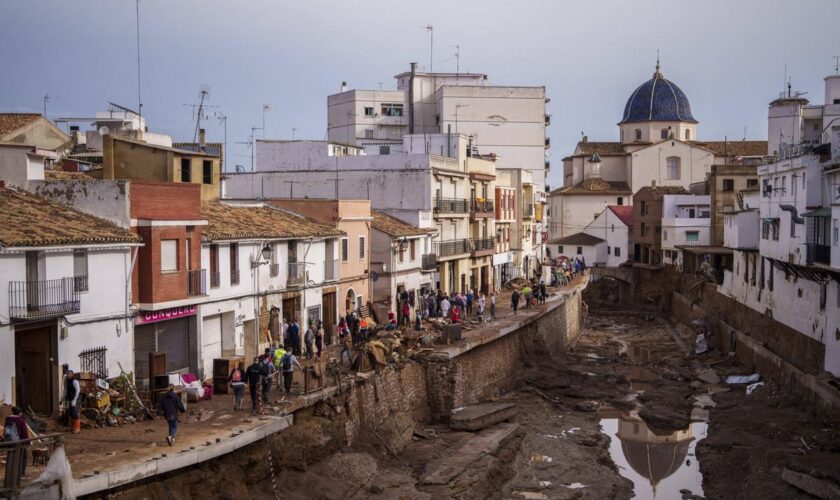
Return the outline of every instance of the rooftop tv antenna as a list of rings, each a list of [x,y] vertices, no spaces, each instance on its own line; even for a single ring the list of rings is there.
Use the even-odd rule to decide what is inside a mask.
[[[142,109],[141,88],[140,55],[140,32],[139,9],[140,0],[136,0],[136,37],[137,59],[137,83],[138,105],[138,117],[142,117]]]
[[[456,61],[456,78],[458,77],[457,76],[460,72],[460,46],[458,45],[454,45],[455,50],[455,54],[454,54]]]
[[[43,115],[46,119],[47,115],[47,103],[49,102],[50,98],[49,94],[47,92],[43,98]]]
[[[194,133],[194,137],[193,141],[194,143],[198,141],[198,136],[200,128],[201,120],[202,120],[206,105],[204,101],[209,100],[209,92],[210,88],[206,85],[201,85],[199,93],[199,102],[196,117],[196,125]]]
[[[434,29],[433,25],[429,24],[424,27],[430,33],[430,61],[429,72],[432,73],[433,71],[433,51],[434,33]]]
[[[220,111],[214,111],[214,117],[223,123],[224,139],[224,147],[222,153],[222,162],[223,160],[222,170],[226,172],[226,166],[228,153],[227,140],[227,115]]]

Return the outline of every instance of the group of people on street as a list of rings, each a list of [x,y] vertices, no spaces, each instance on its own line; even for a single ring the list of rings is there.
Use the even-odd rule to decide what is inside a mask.
[[[246,368],[242,362],[230,372],[228,380],[234,394],[234,410],[242,410],[245,386],[248,385],[252,406],[252,413],[255,415],[263,412],[263,405],[269,404],[272,384],[278,373],[282,375],[284,396],[291,396],[291,390],[295,366],[301,371],[303,368],[293,350],[286,350],[282,347],[266,348],[264,354],[253,359],[253,363]]]
[[[514,290],[511,296],[511,306],[515,315],[518,312],[519,304],[523,299],[525,302],[525,308],[528,309],[537,304],[544,304],[547,296],[546,283],[541,277],[539,280],[532,280],[519,290]]]
[[[587,268],[585,258],[581,257],[572,259],[563,258],[560,263],[552,268],[552,286],[563,286],[569,283],[578,275],[584,272]]]
[[[491,292],[488,299],[483,293],[475,293],[471,288],[465,292],[453,292],[448,295],[439,290],[437,293],[431,292],[419,294],[415,308],[415,329],[419,330],[423,319],[436,318],[447,318],[453,323],[459,323],[465,318],[475,316],[480,321],[494,319],[496,314],[496,294]],[[408,325],[406,318],[410,318],[412,306],[407,293],[403,292],[400,297],[400,324]],[[393,324],[389,315],[389,325]]]
[[[323,324],[320,319],[310,319],[308,327],[301,338],[301,328],[297,321],[287,319],[283,325],[283,345],[299,358],[304,356],[308,359],[320,359],[324,348],[324,333]]]

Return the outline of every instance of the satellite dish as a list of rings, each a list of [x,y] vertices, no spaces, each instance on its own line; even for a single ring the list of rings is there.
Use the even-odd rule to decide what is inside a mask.
[[[108,135],[110,132],[109,127],[102,125],[98,130],[99,134],[103,136]]]

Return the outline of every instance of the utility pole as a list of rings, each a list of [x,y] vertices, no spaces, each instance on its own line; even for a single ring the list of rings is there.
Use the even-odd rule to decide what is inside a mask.
[[[47,103],[48,103],[50,99],[49,94],[45,94],[43,98],[43,115],[46,119],[47,117]]]
[[[262,125],[263,139],[267,138],[266,137],[266,112],[270,112],[272,108],[270,104],[269,103],[265,103],[262,108]]]
[[[295,138],[295,133],[298,129],[294,127],[293,126],[291,130],[292,132],[291,138],[294,142]]]

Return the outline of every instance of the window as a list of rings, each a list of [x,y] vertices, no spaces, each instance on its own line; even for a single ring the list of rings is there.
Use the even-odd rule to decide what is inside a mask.
[[[341,240],[341,258],[342,262],[347,262],[349,258],[349,241],[346,237]]]
[[[365,259],[366,251],[365,247],[366,239],[364,236],[360,236],[359,239],[359,259],[361,260]]]
[[[621,247],[614,247],[614,256],[619,257],[621,255],[620,248]]]
[[[409,257],[410,261],[414,261],[416,257],[416,240],[410,240],[409,243]]]
[[[747,179],[746,184],[747,188],[754,188],[758,186],[758,179]]]
[[[202,180],[203,184],[213,184],[213,168],[212,161],[208,160],[204,160],[202,164],[203,166],[203,178]]]
[[[83,249],[73,250],[74,283],[75,291],[82,292],[88,291],[88,273],[87,250]]]
[[[374,108],[372,107],[364,107],[364,116],[369,117],[375,116],[374,115]]]
[[[563,254],[564,252],[564,246],[560,245],[558,245],[558,254]]]
[[[219,253],[217,244],[210,244],[210,288],[217,288],[220,286],[219,273]]]
[[[181,183],[191,183],[191,162],[189,158],[181,158]]]
[[[734,179],[723,179],[722,184],[722,190],[725,192],[730,192],[734,191]]]
[[[379,146],[379,154],[382,155],[389,155],[390,153],[390,146],[385,145],[383,146]]]
[[[240,280],[239,273],[239,260],[238,243],[231,243],[229,246],[229,255],[230,277],[230,285],[238,285]]]
[[[833,219],[833,223],[832,236],[833,246],[838,246],[838,242],[840,242],[840,230],[838,227],[838,221],[837,219]]]
[[[792,175],[791,178],[791,188],[792,194],[795,194],[797,189],[797,175]]]
[[[619,206],[623,206],[623,201],[624,201],[623,197],[617,197],[617,205]]]
[[[686,242],[695,242],[699,241],[699,231],[689,231],[685,232]]]
[[[188,233],[188,237],[185,240],[185,269],[190,270],[192,269],[191,262],[191,241],[190,236],[192,235]]]
[[[771,236],[774,241],[778,241],[779,239],[779,224],[778,219],[776,220],[771,225]]]
[[[177,263],[177,258],[178,240],[174,239],[167,240],[161,240],[161,271],[166,272],[177,271],[178,268]]]
[[[645,237],[646,233],[646,226],[644,222],[643,221],[640,225],[640,235],[641,237]]]
[[[668,157],[666,160],[666,178],[670,180],[680,180],[681,178],[680,157]]]
[[[663,240],[666,241],[668,240],[668,232],[666,229],[663,233]]]
[[[615,229],[615,225],[613,224],[611,224],[611,232],[613,232],[614,234]]]
[[[685,132],[684,136],[686,141],[689,141],[691,136],[690,133],[690,129],[686,129]]]
[[[765,240],[769,239],[770,229],[770,222],[766,220],[762,220],[762,234],[761,238]]]
[[[645,201],[641,201],[640,206],[640,214],[642,215],[646,215],[646,207],[647,205]]]
[[[662,139],[667,139],[669,136],[669,129],[665,128],[664,128],[660,130],[660,135]]]
[[[382,104],[381,108],[381,112],[382,116],[386,116],[399,117],[403,116],[403,104]]]
[[[582,255],[583,254],[583,250],[581,246],[578,246],[576,250],[576,252],[578,255]]]
[[[636,142],[637,141],[641,141],[642,139],[642,133],[641,129],[635,129],[634,134]]]
[[[364,131],[364,135],[365,139],[373,139],[374,137],[374,130],[372,129],[365,129]]]

